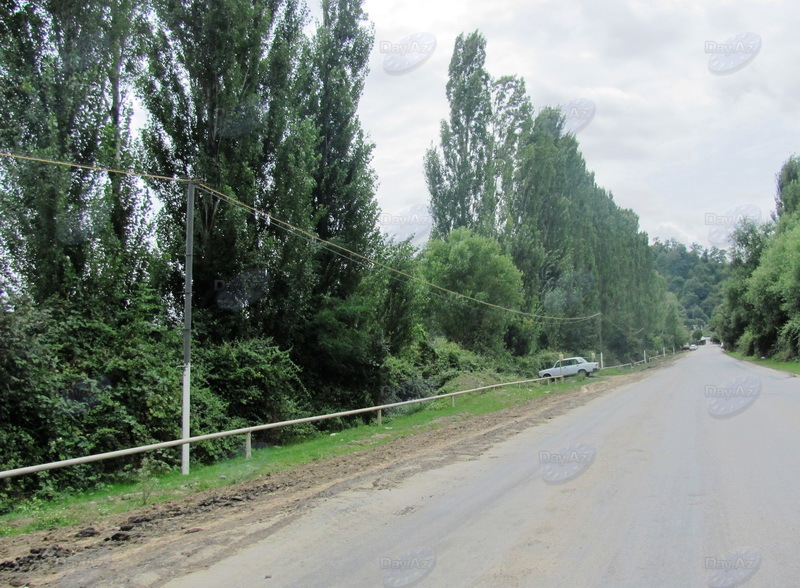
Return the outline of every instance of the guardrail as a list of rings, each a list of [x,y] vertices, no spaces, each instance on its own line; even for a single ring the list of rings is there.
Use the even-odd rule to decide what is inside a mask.
[[[245,445],[247,458],[251,457],[251,436],[254,432],[298,424],[320,421],[345,416],[349,416],[371,412],[378,412],[378,424],[382,424],[382,411],[386,409],[451,397],[454,405],[455,396],[507,386],[519,385],[553,379],[555,378],[537,378],[528,380],[490,385],[477,388],[406,401],[297,419],[253,426],[170,441],[156,443],[138,447],[75,458],[9,470],[0,472],[0,479],[22,475],[125,456],[154,450],[179,446],[234,435],[246,435]]]
[[[667,357],[670,353],[662,353],[650,356],[646,356],[646,359],[644,359],[633,362],[611,366],[603,366],[599,371],[605,370],[624,367],[640,365],[651,362],[655,360]],[[674,351],[672,355],[675,355]]]
[[[631,363],[627,363],[625,364],[621,364],[613,366],[605,366],[599,371],[605,370],[619,368],[623,367],[632,366],[635,364]]]

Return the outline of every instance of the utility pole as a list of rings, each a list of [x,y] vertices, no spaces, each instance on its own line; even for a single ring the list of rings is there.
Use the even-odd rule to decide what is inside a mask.
[[[194,183],[189,182],[187,188],[186,231],[185,276],[184,309],[183,358],[184,359],[183,374],[182,403],[182,439],[190,438],[190,395],[191,373],[191,331],[193,256],[193,238],[195,187]],[[188,475],[190,470],[190,443],[182,444],[182,475]]]
[[[603,351],[602,328],[602,312],[598,312],[598,319],[599,341],[599,348],[601,360],[600,361],[601,365],[600,366],[602,370],[603,366]]]

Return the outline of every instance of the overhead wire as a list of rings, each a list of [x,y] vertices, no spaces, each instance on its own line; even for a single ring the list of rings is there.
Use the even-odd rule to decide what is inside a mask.
[[[242,207],[256,215],[260,215],[308,238],[338,249],[365,262],[372,264],[442,292],[480,304],[497,309],[532,318],[578,322],[596,318],[600,313],[582,317],[558,317],[529,313],[480,300],[471,296],[460,293],[438,285],[388,265],[380,261],[366,256],[340,245],[324,239],[271,215],[228,195],[202,184],[198,183],[199,187],[227,201],[236,206]]]
[[[260,210],[216,189],[206,185],[197,179],[167,176],[149,173],[115,169],[106,167],[54,160],[46,158],[22,155],[6,152],[0,152],[0,156],[8,158],[89,170],[132,176],[144,179],[151,179],[181,183],[193,183],[199,188],[233,205],[249,211],[255,215],[263,217],[270,223],[274,222],[278,227],[303,238],[308,241],[320,243],[323,248],[344,258],[380,267],[404,278],[417,282],[440,292],[475,303],[528,318],[566,322],[580,322],[590,320],[600,316],[600,312],[580,317],[561,317],[535,314],[495,304],[443,287],[364,255],[336,243],[329,241],[270,214]]]

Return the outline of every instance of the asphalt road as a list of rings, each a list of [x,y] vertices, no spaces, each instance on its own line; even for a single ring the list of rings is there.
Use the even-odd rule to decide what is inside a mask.
[[[800,582],[800,379],[728,358],[715,346],[697,350],[644,380],[621,387],[543,425],[530,428],[478,457],[415,475],[393,489],[359,488],[333,496],[262,542],[243,547],[235,556],[167,584],[171,587],[297,586],[388,587],[416,586],[545,587],[798,587]]]

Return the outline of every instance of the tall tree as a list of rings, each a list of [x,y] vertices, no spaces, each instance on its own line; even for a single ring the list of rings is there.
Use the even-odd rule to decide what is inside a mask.
[[[494,225],[502,237],[503,231],[511,221],[509,209],[517,187],[516,183],[522,149],[529,137],[533,126],[533,108],[527,93],[523,77],[504,76],[492,82],[492,131],[494,184],[493,188],[496,198],[496,210],[490,211],[494,216]]]
[[[800,224],[795,223],[793,227],[776,234],[765,249],[758,266],[747,280],[744,298],[749,305],[748,323],[741,338],[746,346],[751,348],[748,352],[769,355],[776,354],[783,359],[796,359],[800,353]]]
[[[611,195],[595,184],[594,175],[588,170],[574,135],[563,135],[564,115],[556,108],[542,108],[534,118],[522,79],[508,76],[493,80],[485,70],[485,39],[478,32],[458,37],[451,62],[447,93],[450,104],[450,119],[441,124],[441,147],[428,149],[424,162],[434,221],[434,235],[445,235],[459,227],[468,227],[484,235],[498,238],[522,275],[524,297],[523,310],[546,316],[534,329],[522,328],[506,337],[517,353],[530,347],[522,333],[538,337],[539,346],[586,351],[598,348],[602,332],[604,346],[623,356],[652,343],[663,328],[664,313],[652,311],[654,306],[664,306],[664,289],[653,268],[647,235],[640,231],[635,213],[618,208]],[[601,324],[592,320],[579,320],[602,312]]]
[[[759,266],[763,253],[772,239],[774,225],[770,223],[758,224],[749,219],[743,219],[735,229],[731,237],[730,264],[730,275],[723,285],[723,301],[715,311],[711,321],[711,325],[723,342],[732,348],[740,344],[740,340],[751,319],[754,310],[751,303],[746,296],[748,280]],[[741,346],[744,352],[750,354],[754,352],[753,340],[751,339]]]
[[[424,163],[426,180],[431,197],[430,207],[433,223],[432,236],[437,237],[446,236],[451,230],[463,227],[473,229],[485,236],[495,236],[497,205],[494,185],[491,78],[485,68],[486,52],[486,40],[479,31],[466,35],[462,34],[457,37],[449,68],[449,75],[446,92],[450,108],[449,121],[442,121],[440,131],[441,153],[432,146],[425,154]]]
[[[148,42],[148,71],[139,80],[140,93],[150,117],[142,136],[148,165],[157,174],[199,178],[252,207],[272,214],[304,230],[311,229],[307,199],[311,184],[313,131],[301,118],[292,100],[298,84],[298,55],[302,49],[304,14],[295,0],[285,2],[229,0],[210,4],[196,0],[155,2],[153,31]],[[307,263],[310,244],[272,228],[268,218],[246,211],[207,193],[199,193],[196,210],[194,302],[198,310],[198,332],[215,340],[263,332],[267,325],[295,317],[307,308],[308,288],[302,278],[312,275]],[[176,301],[181,299],[182,273],[173,260],[180,258],[185,237],[185,185],[154,183],[164,204],[159,220],[158,239],[164,258],[161,280]],[[227,293],[226,282],[248,292]]]
[[[0,106],[5,114],[0,125],[0,140],[6,149],[25,154],[89,165],[120,163],[130,154],[130,146],[121,139],[127,128],[123,115],[126,103],[119,80],[112,77],[130,62],[130,54],[121,48],[125,22],[135,19],[135,8],[130,1],[109,3],[93,1],[78,6],[69,2],[48,0],[33,2],[7,2],[0,8],[4,30],[0,40]],[[132,208],[136,190],[131,186],[124,195],[113,187],[122,181],[93,170],[49,166],[33,162],[4,161],[3,240],[12,260],[13,270],[20,275],[37,301],[56,295],[66,296],[75,291],[78,281],[101,268],[110,252],[97,250],[100,235],[115,233],[119,239],[131,223],[113,212]],[[115,158],[105,156],[108,149],[115,151]],[[113,56],[109,61],[108,48],[114,46]],[[104,194],[108,186],[113,186],[108,196]]]
[[[800,157],[794,155],[785,162],[777,176],[776,212],[779,217],[795,213],[800,207]]]
[[[313,172],[314,183],[311,194],[317,234],[320,238],[334,242],[362,255],[369,255],[374,252],[379,240],[377,225],[377,205],[374,198],[376,178],[371,166],[373,145],[368,141],[356,114],[368,69],[368,62],[374,36],[362,7],[362,0],[322,0],[322,20],[310,45],[304,55],[306,83],[300,94],[304,116],[314,123],[317,134],[315,166]],[[321,277],[318,289],[319,294],[345,298],[357,288],[363,268],[337,251],[322,248],[317,256]]]
[[[557,111],[545,107],[537,116],[530,133],[523,138],[515,173],[514,190],[505,201],[508,221],[504,229],[504,241],[516,264],[523,271],[526,303],[531,308],[535,308],[544,292],[554,287],[560,276],[562,266],[566,260],[570,235],[564,229],[566,221],[568,204],[562,189],[558,188],[561,120]]]
[[[315,235],[359,255],[373,257],[379,252],[380,238],[377,226],[378,210],[374,196],[376,179],[371,163],[373,148],[361,126],[357,111],[368,69],[368,62],[373,40],[373,30],[359,0],[323,0],[321,19],[309,44],[304,48],[298,89],[293,99],[299,104],[300,113],[312,128],[310,207]],[[314,400],[319,410],[361,406],[379,398],[380,367],[387,351],[376,307],[379,302],[364,280],[366,273],[374,270],[360,258],[330,245],[319,245],[313,256],[316,278],[310,300],[313,309],[298,327],[294,354],[303,368],[307,387],[316,391]]]

